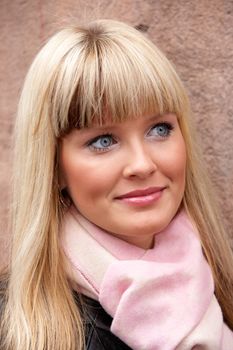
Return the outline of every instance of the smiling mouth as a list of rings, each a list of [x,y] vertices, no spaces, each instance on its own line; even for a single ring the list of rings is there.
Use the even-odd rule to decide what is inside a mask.
[[[155,202],[160,199],[164,190],[167,187],[152,187],[145,189],[141,189],[129,192],[115,198],[118,200],[122,202],[127,204],[138,205],[146,205],[151,204]]]

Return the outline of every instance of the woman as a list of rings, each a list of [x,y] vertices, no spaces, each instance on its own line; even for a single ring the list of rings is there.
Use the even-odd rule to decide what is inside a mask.
[[[184,88],[172,66],[158,49],[138,31],[120,22],[100,20],[83,27],[73,27],[60,31],[45,45],[35,59],[26,78],[19,106],[16,128],[14,201],[12,230],[13,236],[12,256],[6,295],[3,301],[2,332],[2,349],[33,350],[52,349],[63,350],[84,348],[84,337],[87,349],[191,349],[195,347],[226,350],[232,348],[233,308],[233,283],[232,254],[209,192],[190,122],[189,104]]]

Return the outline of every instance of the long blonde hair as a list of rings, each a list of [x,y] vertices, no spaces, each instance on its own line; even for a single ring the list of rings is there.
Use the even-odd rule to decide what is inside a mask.
[[[121,121],[127,118],[134,118],[145,113],[160,113],[171,112],[176,113],[187,148],[186,186],[183,204],[198,228],[204,252],[213,272],[216,288],[216,294],[223,311],[226,322],[233,329],[233,257],[218,215],[213,205],[213,200],[210,196],[198,150],[193,139],[193,132],[190,120],[189,102],[183,86],[173,67],[161,52],[142,34],[135,29],[123,23],[107,20],[99,20],[82,27],[70,27],[62,30],[52,37],[35,58],[26,78],[20,101],[16,124],[13,217],[12,227],[13,235],[12,255],[6,301],[2,324],[2,336],[5,340],[4,349],[10,350],[72,350],[84,348],[84,336],[81,315],[75,302],[64,271],[64,261],[58,240],[59,225],[62,219],[62,209],[59,200],[59,189],[57,151],[58,140],[74,128],[81,128],[91,125],[93,120],[103,123],[107,110],[114,121]]]

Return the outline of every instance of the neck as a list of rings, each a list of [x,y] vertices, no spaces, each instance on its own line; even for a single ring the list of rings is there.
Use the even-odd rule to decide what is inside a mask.
[[[154,244],[154,235],[142,236],[132,236],[120,235],[112,233],[108,233],[111,234],[113,236],[122,240],[137,247],[147,250],[153,248]]]

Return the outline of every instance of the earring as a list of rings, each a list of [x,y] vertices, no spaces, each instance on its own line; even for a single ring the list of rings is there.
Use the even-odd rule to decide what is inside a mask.
[[[62,188],[64,189],[59,189],[59,201],[62,207],[69,207],[71,203],[71,201],[66,188]]]

